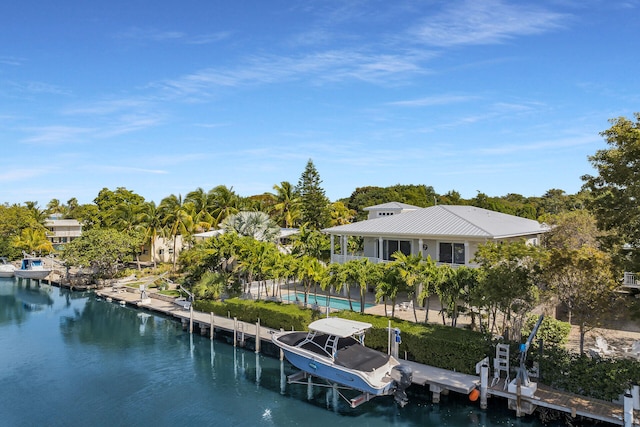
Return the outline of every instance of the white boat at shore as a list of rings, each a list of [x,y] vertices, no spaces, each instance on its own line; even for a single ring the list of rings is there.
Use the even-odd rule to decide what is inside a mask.
[[[337,384],[363,393],[363,397],[351,401],[352,408],[374,396],[394,395],[400,404],[407,403],[404,389],[411,384],[411,371],[392,356],[364,346],[363,341],[365,331],[373,326],[368,323],[338,318],[323,318],[309,324],[309,332],[284,331],[272,334],[272,342],[283,350],[285,356],[292,365],[310,375],[321,379],[331,384]]]
[[[21,278],[41,280],[45,278],[50,274],[52,270],[45,268],[44,263],[42,259],[37,257],[25,257],[22,261],[19,269],[15,269],[14,273],[16,277]]]
[[[8,262],[8,260],[4,257],[0,257],[0,278],[9,278],[14,277],[15,267],[15,266]]]

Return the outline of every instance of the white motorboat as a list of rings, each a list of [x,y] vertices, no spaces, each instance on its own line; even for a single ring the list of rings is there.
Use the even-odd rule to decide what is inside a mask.
[[[16,277],[23,278],[41,280],[45,278],[50,274],[52,270],[45,268],[44,264],[42,259],[37,257],[25,257],[22,261],[19,269],[16,269],[14,273]]]
[[[14,276],[15,266],[8,262],[8,260],[4,257],[0,257],[0,278],[10,278]]]
[[[364,346],[364,332],[373,326],[368,323],[338,318],[324,318],[310,323],[308,332],[286,331],[274,333],[272,337],[273,343],[282,349],[288,361],[297,368],[314,377],[322,379],[331,384],[338,384],[364,393],[362,399],[367,400],[372,396],[395,395],[399,403],[406,404],[406,395],[403,390],[411,384],[411,370],[406,366],[401,364],[392,356]],[[354,407],[361,402],[352,400],[350,404]]]

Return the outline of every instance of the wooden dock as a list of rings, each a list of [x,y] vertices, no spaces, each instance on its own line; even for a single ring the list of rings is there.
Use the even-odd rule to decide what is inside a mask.
[[[256,352],[260,352],[260,343],[263,339],[270,342],[270,337],[275,330],[254,324],[239,321],[231,318],[195,311],[178,304],[169,298],[163,299],[158,295],[142,300],[140,291],[130,288],[123,287],[103,289],[95,292],[98,296],[125,304],[142,308],[180,319],[184,327],[192,332],[195,328],[203,335],[208,335],[213,339],[214,329],[223,330],[233,333],[233,344],[243,343],[247,336],[256,340]],[[534,408],[538,406],[570,414],[573,418],[579,416],[616,425],[632,426],[640,426],[639,412],[631,410],[633,414],[633,424],[624,421],[624,405],[618,403],[599,400],[552,389],[540,384],[532,397],[509,392],[504,377],[497,382],[487,387],[487,397],[497,397],[507,399],[510,409],[515,409],[514,405],[528,404]],[[432,401],[438,404],[441,392],[451,391],[467,395],[481,387],[481,377],[447,370],[406,360],[400,360],[401,364],[409,366],[413,373],[412,382],[417,385],[428,387],[432,394]]]

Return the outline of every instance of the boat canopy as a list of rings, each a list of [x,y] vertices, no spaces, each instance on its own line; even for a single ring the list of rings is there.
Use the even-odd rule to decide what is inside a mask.
[[[356,335],[360,335],[372,327],[372,324],[358,321],[333,317],[328,318],[322,318],[311,323],[308,327],[310,331],[336,336],[340,338],[344,338]]]

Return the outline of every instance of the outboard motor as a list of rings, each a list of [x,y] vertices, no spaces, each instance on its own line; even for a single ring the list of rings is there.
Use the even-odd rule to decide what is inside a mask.
[[[405,391],[412,383],[412,371],[410,367],[406,365],[397,365],[392,368],[390,375],[395,383],[394,397],[396,402],[403,408],[408,402],[408,398]]]

